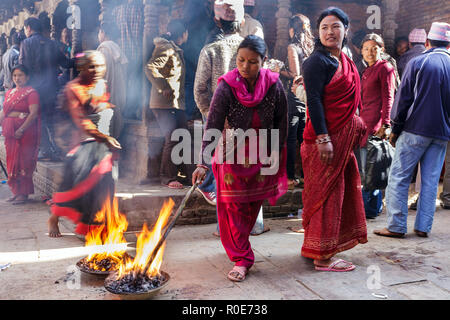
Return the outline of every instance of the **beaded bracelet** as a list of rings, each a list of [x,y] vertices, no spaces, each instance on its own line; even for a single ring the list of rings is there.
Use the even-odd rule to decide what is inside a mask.
[[[316,144],[322,144],[326,143],[331,142],[331,137],[327,135],[328,136],[326,136],[322,138],[317,138],[316,140]]]

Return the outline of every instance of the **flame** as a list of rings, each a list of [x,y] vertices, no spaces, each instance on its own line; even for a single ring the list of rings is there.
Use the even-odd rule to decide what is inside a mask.
[[[97,212],[94,222],[106,222],[104,224],[94,228],[89,231],[85,238],[85,247],[92,247],[91,254],[86,258],[86,262],[90,262],[95,260],[100,261],[104,259],[109,259],[117,263],[122,260],[122,258],[126,250],[126,241],[123,235],[128,226],[128,223],[125,215],[120,213],[118,209],[118,200],[114,197],[112,203],[108,197],[101,210]],[[99,269],[94,264],[94,269]]]
[[[163,206],[160,211],[158,219],[151,232],[149,231],[146,222],[144,225],[137,239],[136,248],[136,255],[134,260],[126,259],[126,261],[122,260],[118,268],[118,278],[121,278],[125,275],[130,273],[137,274],[142,274],[151,257],[152,253],[162,236],[162,229],[166,226],[174,205],[174,201],[170,198],[169,200],[164,202]],[[152,262],[146,274],[149,277],[153,277],[159,274],[165,247],[165,242],[159,250],[158,253]]]

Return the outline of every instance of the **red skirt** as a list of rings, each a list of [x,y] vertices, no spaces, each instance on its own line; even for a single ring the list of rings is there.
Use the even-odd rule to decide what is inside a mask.
[[[304,174],[303,209],[303,226],[305,230],[304,242],[301,250],[302,256],[314,259],[325,260],[333,257],[336,253],[350,249],[358,244],[367,242],[367,232],[364,206],[362,197],[360,177],[356,159],[353,151],[359,144],[365,132],[365,126],[359,117],[355,116],[352,120],[347,123],[342,130],[331,136],[334,152],[334,158],[331,165],[324,165],[319,158],[319,154],[316,144],[302,144],[301,149]]]
[[[39,144],[39,120],[36,120],[24,133],[20,139],[16,139],[14,136],[15,131],[24,123],[25,119],[6,117],[3,123],[3,134],[5,137],[6,159],[8,178],[8,184],[11,190],[14,195],[28,195],[34,193],[33,176],[36,167]]]

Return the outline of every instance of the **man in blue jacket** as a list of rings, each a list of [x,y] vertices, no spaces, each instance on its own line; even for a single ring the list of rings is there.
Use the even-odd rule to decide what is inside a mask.
[[[53,115],[55,112],[55,103],[57,95],[58,83],[58,66],[71,69],[74,65],[74,61],[66,57],[58,48],[56,42],[42,35],[43,28],[39,19],[31,17],[24,21],[26,39],[20,44],[19,64],[25,65],[30,72],[30,76],[29,85],[33,87],[39,94],[41,107],[41,141],[39,159],[44,159],[57,160],[56,154],[58,150],[53,140]]]
[[[392,145],[396,146],[396,151],[392,164],[386,192],[386,208],[388,219],[388,228],[373,231],[376,235],[401,238],[407,232],[408,200],[408,193],[414,168],[420,161],[421,173],[421,187],[414,230],[418,236],[427,237],[432,227],[439,180],[446,152],[447,144],[450,138],[450,24],[434,22],[429,32],[426,45],[427,49],[423,54],[413,59],[407,64],[401,84],[395,100],[391,115],[393,124],[390,139]]]

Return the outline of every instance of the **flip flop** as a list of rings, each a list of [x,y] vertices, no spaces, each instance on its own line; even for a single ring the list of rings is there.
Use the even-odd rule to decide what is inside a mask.
[[[9,202],[14,202],[17,197],[18,196],[14,196],[10,198],[9,198],[6,200],[4,201]]]
[[[173,181],[169,182],[170,183],[163,185],[165,186],[172,189],[182,189],[184,188],[183,184],[179,183],[181,182],[176,181]],[[178,185],[179,186],[174,186],[174,185]]]
[[[235,265],[232,270],[229,272],[227,276],[230,281],[237,282],[241,282],[245,280],[246,276],[248,273],[248,269],[245,270],[245,272],[242,272],[240,268],[239,270]]]
[[[357,267],[350,262],[348,262],[342,259],[339,259],[335,261],[328,266],[327,267],[323,267],[315,266],[315,269],[319,271],[339,272],[346,272],[354,270]],[[346,268],[335,268],[338,263],[342,263],[351,264]]]
[[[270,227],[266,226],[264,226],[264,228],[262,232],[260,233],[250,233],[251,236],[258,236],[266,232],[270,231]]]
[[[16,200],[12,202],[12,205],[20,205],[28,203],[30,201],[27,199],[25,200]]]

